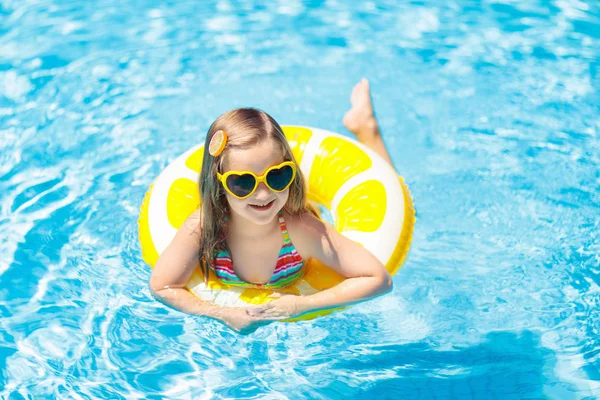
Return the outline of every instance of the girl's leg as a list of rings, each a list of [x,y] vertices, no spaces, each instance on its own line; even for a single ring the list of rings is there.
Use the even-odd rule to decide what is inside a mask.
[[[370,93],[370,89],[368,80],[364,78],[353,88],[350,100],[351,102],[351,109],[344,115],[343,122],[347,129],[353,133],[359,141],[373,150],[388,162],[393,168],[393,164],[382,139],[378,124],[374,114]]]

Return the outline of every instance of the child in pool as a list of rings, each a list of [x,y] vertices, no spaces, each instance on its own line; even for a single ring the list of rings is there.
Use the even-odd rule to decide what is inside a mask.
[[[156,263],[149,282],[152,293],[169,305],[187,313],[217,318],[233,329],[241,331],[255,328],[270,321],[286,319],[314,310],[340,306],[368,299],[390,291],[392,285],[390,276],[380,261],[362,246],[345,237],[313,214],[306,203],[304,178],[297,166],[279,125],[266,113],[252,108],[233,110],[222,115],[211,125],[204,148],[208,150],[213,136],[225,138],[225,146],[220,154],[205,152],[200,179],[201,208],[187,219]],[[200,266],[206,277],[207,268],[213,269],[219,279],[231,285],[264,287],[279,289],[292,283],[301,275],[304,262],[313,257],[348,279],[327,290],[311,295],[275,294],[276,299],[266,304],[255,306],[225,308],[203,301],[184,289],[194,270]],[[383,143],[373,111],[368,81],[364,78],[354,87],[351,97],[352,106],[343,119],[344,124],[360,141],[374,150],[391,164],[390,158]],[[227,171],[250,171],[258,177],[268,178],[255,185],[253,178],[248,182],[234,175],[228,178]]]

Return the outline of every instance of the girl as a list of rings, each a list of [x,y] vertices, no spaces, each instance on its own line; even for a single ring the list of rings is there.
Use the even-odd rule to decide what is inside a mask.
[[[255,109],[247,108],[226,112],[214,122],[208,131],[200,180],[201,208],[187,219],[156,263],[149,282],[152,293],[167,304],[187,313],[217,318],[236,331],[252,329],[270,321],[290,318],[313,310],[336,307],[368,299],[391,290],[391,278],[380,261],[360,245],[345,237],[313,214],[305,199],[305,181],[279,125],[268,114]],[[223,282],[232,285],[281,289],[301,277],[304,262],[312,256],[348,279],[330,289],[308,296],[278,293],[270,303],[257,306],[225,308],[201,300],[184,289],[193,271],[200,266],[206,275],[210,267]],[[392,164],[384,146],[372,108],[368,81],[364,79],[354,87],[351,97],[352,108],[344,117],[343,123],[360,141],[373,149]]]

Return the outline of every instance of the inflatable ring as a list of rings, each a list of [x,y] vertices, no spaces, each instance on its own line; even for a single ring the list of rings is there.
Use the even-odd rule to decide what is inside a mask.
[[[308,183],[307,198],[321,209],[329,210],[336,230],[367,248],[381,261],[391,275],[395,274],[405,260],[410,246],[414,224],[416,219],[411,195],[402,177],[398,176],[391,166],[373,151],[360,143],[338,134],[319,129],[297,126],[284,126],[283,130],[291,147],[293,154]],[[146,194],[142,204],[139,222],[139,236],[143,258],[149,264],[153,266],[188,216],[201,205],[197,181],[201,168],[204,146],[196,146],[183,154],[174,161],[159,175]],[[187,284],[187,289],[200,298],[221,306],[234,307],[269,302],[272,290],[228,286],[220,282],[211,270],[206,284],[198,267]],[[280,291],[304,295],[309,295],[332,287],[344,280],[342,276],[315,260],[311,259],[306,262],[304,277]],[[317,311],[306,314],[296,319],[309,319],[335,311],[330,309]]]

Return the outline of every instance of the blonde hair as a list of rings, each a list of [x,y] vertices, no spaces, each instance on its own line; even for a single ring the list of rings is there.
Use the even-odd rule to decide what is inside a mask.
[[[240,108],[225,113],[216,119],[209,129],[205,140],[203,162],[199,178],[199,186],[201,201],[200,243],[199,260],[204,279],[208,279],[209,267],[214,264],[217,251],[226,249],[228,205],[223,187],[216,177],[217,172],[223,173],[222,168],[231,149],[245,149],[269,139],[274,140],[280,147],[284,161],[292,161],[296,164],[297,172],[296,178],[289,188],[289,197],[283,209],[288,213],[294,215],[298,215],[307,211],[316,215],[315,210],[306,202],[306,192],[305,179],[293,155],[288,142],[279,124],[269,114],[254,108]],[[228,136],[227,144],[223,152],[216,157],[211,156],[207,150],[213,135],[220,130],[224,130]]]

